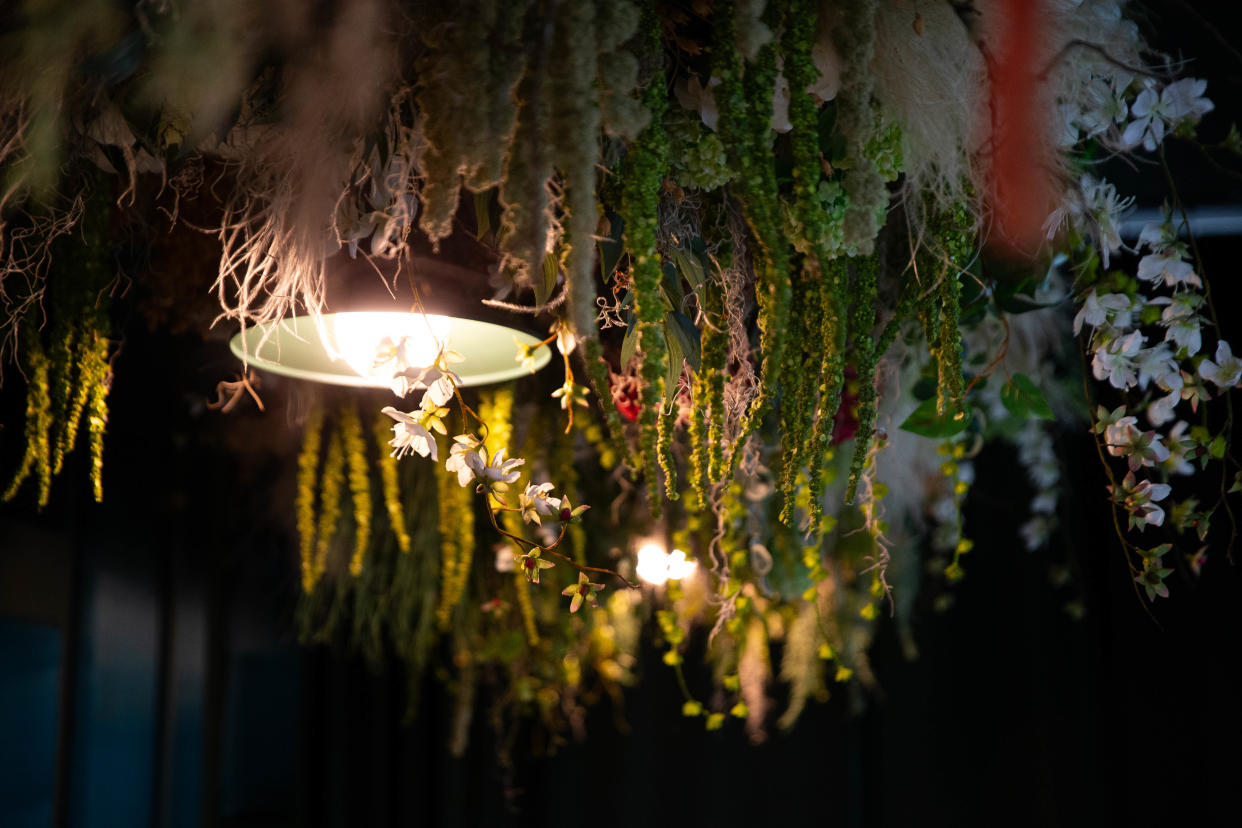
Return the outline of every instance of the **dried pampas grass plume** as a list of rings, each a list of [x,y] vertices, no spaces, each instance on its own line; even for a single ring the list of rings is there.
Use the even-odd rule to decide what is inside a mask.
[[[974,162],[986,133],[981,127],[981,115],[985,110],[986,73],[983,57],[963,22],[947,0],[922,0],[908,3],[880,3],[875,17],[874,93],[886,112],[897,120],[902,132],[906,195],[930,196],[935,207],[945,211],[964,200],[967,186],[982,193],[983,175]],[[907,207],[918,207],[919,198],[907,198]]]
[[[343,5],[330,28],[312,33],[309,21],[288,20],[286,33],[303,58],[290,67],[281,99],[286,118],[278,127],[237,129],[222,150],[234,139],[251,144],[240,153],[235,192],[227,203],[219,234],[223,249],[214,289],[224,310],[216,320],[234,320],[242,326],[276,321],[300,310],[316,317],[324,310],[324,259],[340,248],[333,217],[359,163],[364,139],[388,98],[388,81],[393,75],[391,34],[383,26],[385,8],[382,0],[353,0]]]

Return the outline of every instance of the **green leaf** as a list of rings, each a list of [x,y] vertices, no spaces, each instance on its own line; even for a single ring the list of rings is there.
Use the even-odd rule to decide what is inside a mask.
[[[681,312],[676,311],[667,315],[665,320],[666,328],[672,336],[678,339],[678,343],[685,358],[690,364],[693,371],[698,372],[701,368],[701,346],[700,333],[690,318]]]
[[[1030,378],[1022,374],[1015,374],[1001,387],[1001,402],[1014,416],[1023,419],[1034,418],[1048,420],[1055,418],[1042,393]]]
[[[535,284],[535,298],[537,306],[546,303],[556,285],[559,269],[558,257],[552,252],[545,256],[542,269],[542,279]]]
[[[665,262],[662,266],[662,279],[660,285],[660,291],[667,311],[675,311],[680,309],[684,294],[681,284],[681,279],[675,266],[670,262]]]
[[[935,399],[929,399],[920,404],[900,426],[900,429],[926,437],[941,438],[956,435],[968,427],[974,415],[968,411],[958,419],[954,419],[952,414],[937,415]]]
[[[610,228],[607,237],[599,240],[598,245],[600,255],[601,273],[602,281],[607,282],[611,278],[624,251],[623,235],[624,231],[624,222],[617,214],[609,213],[607,217],[610,223]]]
[[[490,210],[490,191],[473,194],[473,200],[476,222],[476,239],[481,241],[491,229]]]
[[[706,272],[703,264],[698,256],[678,248],[674,248],[671,252],[671,256],[678,272],[691,285],[691,290],[697,293],[702,290],[706,282]]]
[[[670,323],[668,315],[666,317],[663,326],[667,350],[667,362],[663,405],[668,406],[676,395],[677,384],[684,367],[685,353],[682,348],[681,340],[676,330],[676,323]]]
[[[1208,444],[1208,454],[1214,459],[1219,460],[1224,457],[1227,448],[1225,439],[1222,435],[1218,435]]]
[[[620,361],[621,370],[624,371],[626,366],[629,364],[636,352],[639,338],[636,324],[630,324],[626,332],[622,345]]]

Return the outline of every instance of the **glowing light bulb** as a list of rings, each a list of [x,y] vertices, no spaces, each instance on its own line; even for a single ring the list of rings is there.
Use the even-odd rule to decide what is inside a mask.
[[[668,578],[672,580],[680,580],[690,576],[697,569],[697,564],[695,561],[686,559],[685,553],[675,548],[669,556],[667,564]]]
[[[642,580],[655,585],[663,584],[668,578],[667,554],[664,548],[656,544],[646,544],[637,551],[637,558],[636,573]]]
[[[375,378],[379,384],[387,385],[395,371],[399,356],[406,367],[423,367],[431,364],[442,347],[447,345],[452,320],[445,316],[387,312],[338,313],[334,319],[333,336],[336,353],[360,376]],[[380,346],[387,340],[395,347],[391,354],[380,353]]]
[[[670,553],[656,543],[649,543],[641,547],[637,553],[636,574],[643,580],[654,585],[660,585],[669,580],[681,580],[693,574],[697,567],[697,562],[687,559],[683,551],[675,549]]]

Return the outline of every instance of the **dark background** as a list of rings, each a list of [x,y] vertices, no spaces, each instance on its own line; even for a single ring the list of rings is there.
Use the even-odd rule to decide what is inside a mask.
[[[379,826],[483,824],[818,823],[864,826],[1236,824],[1242,684],[1235,676],[1242,616],[1242,577],[1216,544],[1199,581],[1180,569],[1171,581],[1173,596],[1148,610],[1133,588],[1108,520],[1103,477],[1087,435],[1071,431],[1057,441],[1069,488],[1052,551],[1028,555],[1015,535],[1028,498],[1014,452],[1001,445],[982,454],[966,520],[977,547],[951,610],[938,614],[922,599],[912,622],[920,657],[906,660],[891,621],[881,621],[872,657],[881,690],[863,699],[839,688],[827,704],[810,706],[794,730],[752,747],[734,726],[713,734],[682,718],[672,673],[646,652],[642,683],[627,694],[623,712],[602,704],[588,718],[588,742],[564,746],[552,758],[526,758],[539,733],[520,736],[513,767],[500,767],[487,716],[477,715],[468,754],[457,760],[446,753],[452,701],[430,680],[418,720],[403,727],[404,689],[398,667],[376,674],[346,652],[298,647],[292,621],[298,591],[290,477],[301,393],[293,384],[268,383],[270,413],[222,417],[203,407],[216,381],[236,370],[222,342],[131,325],[119,360],[106,448],[104,505],[91,503],[81,452],[71,458],[44,513],[35,515],[26,498],[0,507],[0,826]],[[1213,79],[1208,92],[1218,105],[1200,131],[1206,143],[1220,140],[1236,115],[1241,65],[1235,50],[1201,25],[1189,3],[1153,4],[1152,22],[1166,49],[1200,56],[1187,73]],[[1172,145],[1169,158],[1192,205],[1242,205],[1237,183],[1185,145]],[[1230,339],[1242,340],[1230,321],[1239,237],[1203,240],[1204,263]],[[24,402],[22,384],[9,375],[0,396],[0,471],[16,463]],[[1167,196],[1158,167],[1108,170],[1121,192],[1140,193],[1140,206],[1155,207]],[[1049,559],[1068,562],[1075,576],[1067,587],[1049,582]],[[1087,614],[1075,622],[1062,610],[1069,599],[1081,599]]]

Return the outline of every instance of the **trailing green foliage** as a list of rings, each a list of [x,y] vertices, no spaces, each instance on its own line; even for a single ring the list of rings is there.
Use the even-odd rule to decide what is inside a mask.
[[[858,426],[845,496],[845,503],[854,503],[860,478],[870,450],[874,431],[877,393],[875,373],[879,355],[876,351],[873,330],[876,322],[877,272],[877,260],[874,255],[855,260],[856,272],[852,293],[854,301],[850,319],[851,352],[860,383],[858,414]]]
[[[640,458],[647,482],[649,505],[654,517],[661,513],[657,444],[658,423],[666,371],[667,350],[660,327],[665,315],[659,288],[663,277],[661,254],[657,246],[658,201],[666,162],[667,139],[662,126],[662,115],[667,103],[662,68],[656,70],[643,94],[643,101],[652,118],[630,147],[622,167],[620,214],[625,224],[626,246],[631,258],[631,275],[637,336],[642,352],[642,392],[640,412]],[[639,32],[642,53],[658,62],[661,51],[659,20],[649,2],[644,9]]]

